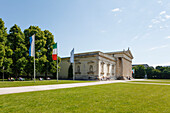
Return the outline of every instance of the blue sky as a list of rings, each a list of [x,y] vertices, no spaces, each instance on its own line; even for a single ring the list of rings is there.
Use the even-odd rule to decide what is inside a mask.
[[[0,0],[1,5],[0,10],[0,16],[5,22],[5,26],[9,29],[15,24],[19,25],[23,31],[31,25],[39,26],[43,30],[47,29],[53,33],[56,42],[58,42],[59,48],[59,56],[64,57],[70,55],[70,51],[75,47],[75,53],[87,52],[92,51],[98,51],[107,52],[127,50],[129,46],[134,56],[133,63],[134,64],[146,63],[153,66],[158,65],[170,65],[170,0]]]

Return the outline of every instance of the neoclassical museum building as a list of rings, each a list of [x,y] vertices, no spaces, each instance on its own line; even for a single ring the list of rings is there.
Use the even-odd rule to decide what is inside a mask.
[[[71,64],[70,61],[70,57],[61,58],[61,60],[59,76],[60,79],[70,79],[74,77],[74,79],[88,79],[92,80],[109,78],[110,79],[125,79],[132,78],[132,62],[133,56],[131,52],[128,47],[128,50],[113,52],[104,53],[100,51],[90,52],[75,54],[74,55],[74,64]]]

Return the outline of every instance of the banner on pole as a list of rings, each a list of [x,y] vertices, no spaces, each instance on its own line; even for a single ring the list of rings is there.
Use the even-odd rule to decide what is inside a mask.
[[[35,56],[35,34],[33,35],[30,37],[29,36],[30,42],[29,55],[30,56]]]
[[[70,54],[70,63],[74,63],[74,47]]]
[[[56,42],[53,46],[53,51],[52,58],[53,60],[57,60],[57,44]]]

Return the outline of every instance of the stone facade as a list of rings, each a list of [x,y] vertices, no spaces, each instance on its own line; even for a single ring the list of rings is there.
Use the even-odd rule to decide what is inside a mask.
[[[123,79],[132,78],[132,61],[133,57],[130,50],[129,49],[126,51],[115,52],[105,53],[99,51],[93,52],[84,53],[76,54],[75,53],[74,58],[73,71],[73,75],[75,78],[76,79],[92,79],[90,80],[99,79],[108,79],[106,78],[113,79]],[[71,64],[70,63],[70,57],[65,57],[67,58],[61,58],[61,65],[60,63],[61,68],[59,74],[59,78],[62,79],[68,79],[69,77],[69,68]]]

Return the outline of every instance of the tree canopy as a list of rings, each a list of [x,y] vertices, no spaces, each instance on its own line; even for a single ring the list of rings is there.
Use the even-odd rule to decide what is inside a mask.
[[[17,26],[16,24],[12,27],[11,28],[9,32],[8,39],[9,44],[11,47],[11,48],[13,51],[12,59],[13,63],[11,67],[12,67],[12,71],[15,77],[19,76],[17,75],[21,75],[25,74],[25,67],[27,63],[26,54],[27,49],[25,45],[25,37],[19,26]]]
[[[143,66],[136,66],[132,68],[135,69],[135,73],[133,75],[134,78],[144,78],[144,76],[145,78],[144,73],[147,75],[147,78],[152,79],[170,79],[170,67],[156,66],[156,68],[152,67],[147,67],[145,70]]]
[[[35,34],[35,55],[36,69],[36,73],[38,73],[41,75],[45,74],[45,79],[48,75],[49,74],[53,74],[55,78],[57,68],[56,70],[57,65],[56,61],[53,61],[52,58],[53,44],[55,44],[53,35],[49,30],[45,30],[43,31],[37,26],[31,26],[27,29],[25,29],[23,33],[19,26],[15,24],[15,25],[10,28],[9,33],[8,35],[7,30],[8,29],[4,26],[4,22],[0,17],[0,72],[4,71],[3,67],[5,67],[6,78],[11,76],[15,77],[24,76],[29,78],[33,78],[34,62],[34,58],[30,56],[29,55],[29,49],[30,45],[29,38],[30,37]],[[60,57],[58,57],[58,66],[61,61]],[[59,65],[58,68],[60,68]]]
[[[12,63],[12,57],[11,59],[13,52],[9,43],[7,39],[8,34],[7,33],[6,29],[8,29],[3,25],[5,24],[1,18],[0,19],[0,71],[3,72],[9,73],[10,72],[11,74],[11,69],[10,67]]]

